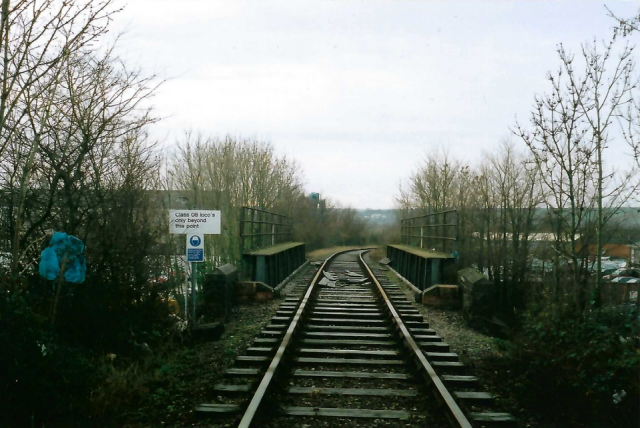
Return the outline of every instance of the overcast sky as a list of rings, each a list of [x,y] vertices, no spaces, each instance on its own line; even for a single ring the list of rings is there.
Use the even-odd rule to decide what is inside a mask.
[[[128,30],[119,47],[130,63],[169,78],[154,98],[157,114],[166,118],[154,127],[153,135],[171,144],[187,128],[211,134],[255,137],[273,144],[278,153],[296,158],[304,173],[306,190],[356,208],[392,208],[399,183],[408,177],[428,151],[443,146],[453,155],[471,162],[509,136],[514,120],[527,121],[534,96],[547,90],[546,72],[559,67],[555,46],[561,41],[568,50],[578,51],[584,41],[609,39],[613,22],[602,3],[595,1],[565,2],[295,1],[117,0],[128,6],[116,19],[114,27]],[[640,6],[639,2],[606,2],[620,16],[631,17]]]

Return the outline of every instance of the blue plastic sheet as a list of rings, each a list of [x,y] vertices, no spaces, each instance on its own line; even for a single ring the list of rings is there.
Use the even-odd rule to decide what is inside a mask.
[[[53,248],[49,247],[42,252],[40,259],[39,270],[40,275],[48,280],[54,280],[58,276],[60,269],[55,251]]]
[[[50,241],[49,246],[42,253],[40,259],[39,271],[40,275],[49,280],[55,280],[59,275],[62,266],[65,272],[65,280],[74,283],[83,283],[86,275],[86,261],[84,255],[84,245],[81,240],[74,236],[61,232],[55,232]]]

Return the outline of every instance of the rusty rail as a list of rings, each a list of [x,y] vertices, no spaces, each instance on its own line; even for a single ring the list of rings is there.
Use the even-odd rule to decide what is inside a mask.
[[[426,358],[424,354],[409,332],[401,318],[393,306],[383,288],[369,267],[364,261],[361,253],[359,257],[361,265],[375,285],[383,300],[393,322],[401,333],[402,338],[404,343],[413,354],[420,370],[425,378],[431,382],[437,400],[445,404],[448,411],[447,415],[452,425],[456,428],[472,428],[471,424],[455,401],[442,381]]]
[[[237,428],[250,428],[252,425],[264,398],[272,385],[272,381],[278,369],[288,347],[303,316],[308,303],[315,289],[315,286],[322,276],[322,272],[331,260],[338,255],[345,251],[334,254],[326,259],[312,280],[310,285],[306,292],[282,341],[277,351],[245,412]]]
[[[417,364],[420,371],[433,387],[432,390],[438,402],[444,403],[447,410],[447,416],[454,428],[472,428],[472,426],[428,361],[420,348],[413,338],[376,277],[362,258],[364,252],[359,255],[359,260],[363,268],[374,284],[389,314],[392,321],[400,332],[404,343],[409,349]],[[255,425],[260,407],[273,384],[273,380],[302,320],[314,293],[318,282],[327,266],[336,256],[354,250],[347,250],[334,254],[325,261],[313,278],[290,324],[282,341],[239,423],[238,428],[249,428]]]

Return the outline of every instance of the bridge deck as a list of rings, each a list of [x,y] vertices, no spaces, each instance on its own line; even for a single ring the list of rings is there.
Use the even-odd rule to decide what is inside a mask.
[[[301,242],[288,242],[268,247],[251,251],[245,253],[245,255],[256,256],[270,256],[290,249],[305,244]]]
[[[405,245],[388,245],[388,247],[392,247],[397,249],[417,256],[422,258],[449,259],[454,258],[449,254],[445,253],[417,247]]]
[[[263,282],[270,286],[275,288],[306,261],[305,256],[305,244],[301,242],[287,242],[264,248],[256,249],[243,254],[243,260],[248,271],[251,272],[251,279],[254,281]]]

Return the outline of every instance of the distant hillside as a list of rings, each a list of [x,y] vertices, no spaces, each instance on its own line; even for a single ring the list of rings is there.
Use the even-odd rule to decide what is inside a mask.
[[[635,241],[640,240],[640,236],[636,236],[636,232],[640,235],[640,207],[625,207],[620,209],[609,221],[608,226],[618,228],[624,230],[627,235],[629,231],[634,232],[625,238]],[[357,209],[358,216],[364,218],[372,225],[395,225],[401,223],[396,209],[381,210],[377,209]],[[538,208],[535,213],[536,223],[541,230],[547,230],[542,225],[547,214],[547,208]],[[595,216],[595,212],[591,215]]]
[[[385,210],[365,209],[357,209],[358,216],[364,218],[372,225],[390,225],[395,224],[400,222],[397,216],[397,211],[392,209]]]
[[[623,207],[618,209],[608,222],[608,226],[611,227],[615,226],[625,229],[640,229],[640,207]],[[543,221],[547,215],[547,208],[537,208],[535,215],[536,221]],[[597,214],[595,210],[591,210],[590,215],[594,221]],[[605,217],[607,214],[607,210],[605,209]]]

